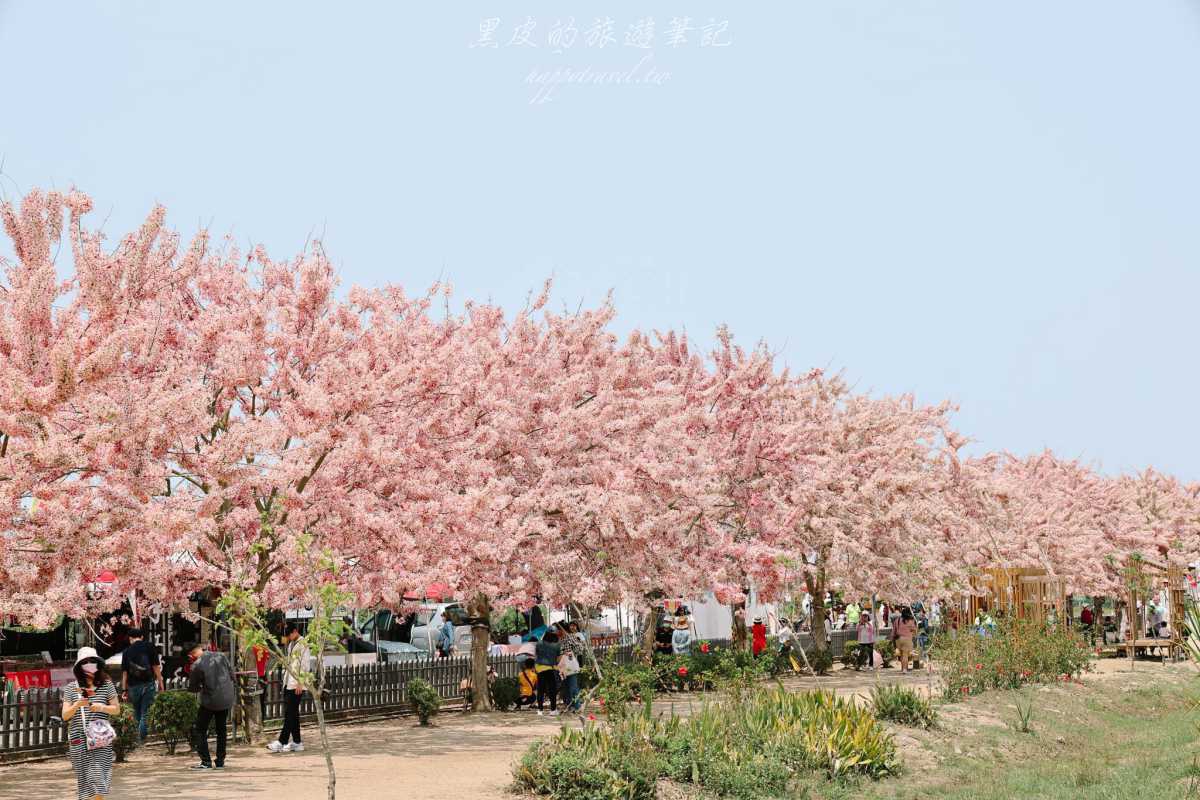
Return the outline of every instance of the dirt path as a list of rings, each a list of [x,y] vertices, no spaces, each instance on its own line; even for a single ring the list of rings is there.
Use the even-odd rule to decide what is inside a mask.
[[[386,800],[411,797],[426,800],[499,800],[506,797],[513,763],[532,739],[556,732],[560,721],[526,712],[490,715],[480,721],[456,712],[443,715],[436,727],[422,729],[409,719],[332,728],[330,734],[334,748],[340,797],[355,800]],[[225,772],[193,773],[187,768],[198,759],[182,752],[170,758],[161,747],[134,754],[128,763],[115,765],[111,800],[146,800],[150,798],[195,798],[199,800],[315,800],[325,797],[326,773],[323,757],[316,745],[316,731],[304,730],[309,749],[302,753],[272,754],[263,749],[240,746],[229,751]],[[67,800],[75,797],[74,777],[66,758],[0,769],[0,800]]]
[[[564,720],[537,716],[529,711],[474,718],[454,711],[440,716],[436,727],[421,729],[411,718],[332,728],[330,733],[335,751],[339,796],[353,800],[388,800],[407,796],[427,800],[512,800],[506,789],[510,782],[512,765],[533,739],[555,733]],[[136,753],[128,763],[116,765],[111,800],[145,800],[149,798],[194,798],[198,800],[316,800],[325,797],[325,767],[313,730],[304,729],[310,749],[303,753],[273,755],[263,749],[239,746],[231,750],[224,773],[193,773],[187,768],[196,761],[194,755],[167,756],[160,747]],[[74,778],[66,758],[0,768],[0,800],[67,800],[74,797]],[[875,673],[837,669],[827,678],[784,678],[784,684],[794,691],[822,687],[844,696],[865,696],[876,682]],[[702,696],[667,695],[654,705],[660,712],[686,714],[703,702]],[[925,691],[930,678],[924,671],[901,675],[897,669],[882,670],[877,680],[886,683],[901,682]],[[1103,680],[1129,666],[1126,661],[1104,660],[1087,680]],[[1155,665],[1138,663],[1138,670],[1154,671]]]

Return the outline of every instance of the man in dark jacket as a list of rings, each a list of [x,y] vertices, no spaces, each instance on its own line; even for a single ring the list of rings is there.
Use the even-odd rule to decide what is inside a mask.
[[[192,663],[189,675],[189,691],[200,693],[200,708],[196,719],[194,735],[201,762],[191,769],[200,770],[223,769],[226,752],[228,715],[236,700],[237,692],[232,670],[224,654],[205,650],[197,643],[191,646],[189,654]],[[210,723],[215,720],[217,744],[215,765],[211,760],[208,742],[208,734]]]
[[[135,628],[130,631],[130,645],[122,652],[122,691],[133,707],[135,719],[138,725],[140,741],[145,742],[148,733],[147,724],[148,711],[157,693],[164,689],[160,659],[156,647],[145,640],[143,629]]]

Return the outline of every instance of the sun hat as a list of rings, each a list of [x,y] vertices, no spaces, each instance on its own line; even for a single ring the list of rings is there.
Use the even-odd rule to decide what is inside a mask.
[[[75,664],[77,666],[87,660],[94,660],[100,664],[104,663],[94,648],[88,647],[83,647],[78,650],[77,657]]]
[[[756,616],[754,619],[754,623],[757,624],[761,624],[763,621],[761,616]]]

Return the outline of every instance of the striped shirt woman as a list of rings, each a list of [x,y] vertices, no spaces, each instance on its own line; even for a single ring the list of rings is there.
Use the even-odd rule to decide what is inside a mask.
[[[68,724],[69,757],[77,777],[77,796],[79,800],[98,800],[108,795],[111,783],[114,754],[111,746],[87,750],[86,724],[96,719],[110,721],[110,715],[120,713],[117,689],[104,670],[104,663],[93,648],[80,648],[74,668],[76,680],[65,687],[63,693],[62,719]]]

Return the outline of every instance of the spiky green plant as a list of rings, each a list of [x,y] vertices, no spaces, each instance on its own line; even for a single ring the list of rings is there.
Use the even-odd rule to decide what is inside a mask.
[[[913,689],[895,684],[884,684],[872,688],[868,706],[876,718],[908,726],[929,729],[935,727],[937,720],[937,713],[929,700],[921,696]]]

